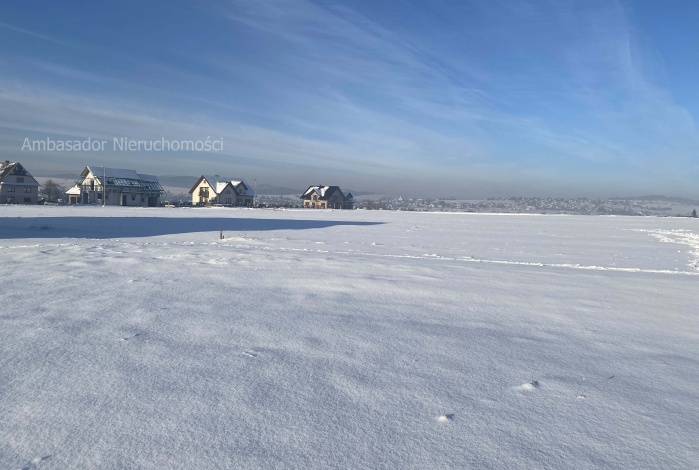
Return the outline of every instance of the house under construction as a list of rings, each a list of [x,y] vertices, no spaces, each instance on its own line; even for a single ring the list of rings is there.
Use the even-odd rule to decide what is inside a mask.
[[[155,175],[138,174],[135,170],[107,168],[100,166],[86,166],[75,185],[66,192],[69,204],[96,204],[130,206],[154,207],[159,205],[160,197],[164,191]]]

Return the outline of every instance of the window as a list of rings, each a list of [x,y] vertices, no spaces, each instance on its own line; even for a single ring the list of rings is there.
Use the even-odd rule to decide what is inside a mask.
[[[15,187],[9,187],[8,192],[15,192]]]
[[[136,200],[136,196],[134,195],[132,195],[131,198],[132,201],[135,201]]]
[[[30,187],[25,187],[25,193],[30,193],[32,192],[32,188]]]
[[[24,202],[26,203],[30,203],[31,202],[31,198],[24,198]]]
[[[226,198],[226,202],[227,204],[231,204],[232,202],[231,198]]]

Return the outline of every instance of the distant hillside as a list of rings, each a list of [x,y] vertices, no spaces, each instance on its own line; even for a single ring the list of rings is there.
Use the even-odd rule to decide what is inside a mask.
[[[256,193],[259,195],[299,195],[305,190],[301,189],[295,189],[284,187],[280,187],[262,183],[258,183],[256,189]]]
[[[82,168],[79,172],[75,173],[57,173],[37,171],[29,171],[35,177],[43,177],[59,179],[63,179],[75,181],[79,178]]]
[[[161,185],[170,187],[181,188],[189,190],[196,182],[200,176],[177,176],[168,175],[164,176],[158,176],[158,179]]]

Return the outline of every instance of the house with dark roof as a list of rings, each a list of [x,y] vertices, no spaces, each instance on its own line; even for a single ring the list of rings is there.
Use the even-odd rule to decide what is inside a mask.
[[[38,204],[39,184],[27,170],[20,163],[16,162],[5,161],[0,163],[0,204]]]
[[[155,207],[159,205],[160,197],[164,191],[155,175],[139,174],[135,170],[108,168],[88,165],[82,172],[75,185],[66,192],[69,204],[98,204],[128,206]]]
[[[301,197],[303,207],[307,208],[328,209],[326,208],[341,209],[352,209],[354,203],[352,194],[348,192],[344,192],[337,186],[326,186],[319,185],[315,186],[311,186],[305,191]]]
[[[253,188],[242,179],[223,178],[217,175],[213,176],[209,175],[202,175],[189,191],[192,197],[192,205],[207,205],[214,204],[227,206],[246,207],[251,207],[254,203],[255,192]]]

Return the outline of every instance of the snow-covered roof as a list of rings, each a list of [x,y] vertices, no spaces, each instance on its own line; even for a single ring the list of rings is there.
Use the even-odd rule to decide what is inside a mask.
[[[90,174],[97,180],[98,184],[102,185],[106,176],[106,185],[107,189],[125,190],[131,192],[154,193],[162,193],[164,191],[160,185],[158,179],[155,175],[139,174],[135,170],[110,168],[94,165],[89,165],[82,171],[80,179],[76,182],[76,186],[80,186]]]
[[[238,195],[250,196],[254,196],[254,191],[243,179],[235,179],[224,177],[217,175],[202,175],[216,194],[221,194],[221,193],[229,183],[233,186]]]
[[[310,186],[304,193],[301,197],[301,199],[310,199],[313,192],[316,192],[319,196],[320,199],[326,199],[330,198],[334,194],[339,193],[346,199],[352,197],[350,193],[343,193],[339,186],[315,185],[317,186]]]
[[[217,194],[221,194],[225,187],[228,186],[229,182],[223,181],[218,181],[212,186],[214,186],[214,190]]]
[[[17,162],[12,162],[6,161],[4,162],[0,162],[0,179],[2,179],[16,163]]]
[[[324,197],[325,193],[330,187],[331,186],[310,186],[304,194],[304,196],[308,195],[314,191],[315,191],[322,197]]]
[[[31,181],[26,181],[23,183],[13,182],[12,185],[29,186],[38,186],[38,184],[31,174],[18,162],[13,162],[5,161],[0,163],[0,185],[9,175],[21,176],[31,178]]]
[[[203,176],[207,181],[211,187],[215,189],[217,185],[217,183],[221,181],[221,182],[226,181],[226,177],[221,177],[218,175],[203,175]]]
[[[65,194],[70,195],[79,195],[81,194],[81,190],[79,186],[76,184],[65,192]]]
[[[142,179],[138,173],[134,170],[126,169],[106,168],[101,166],[93,166],[89,165],[85,168],[89,171],[96,177],[101,177],[105,176],[108,178],[131,179]]]

